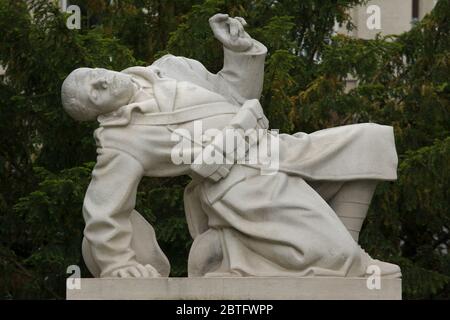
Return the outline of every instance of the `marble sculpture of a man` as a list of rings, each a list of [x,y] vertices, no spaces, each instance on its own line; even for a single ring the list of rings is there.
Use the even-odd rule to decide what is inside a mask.
[[[101,69],[80,68],[69,74],[62,87],[62,100],[65,110],[76,120],[98,120],[100,125],[95,134],[98,157],[84,201],[83,213],[86,224],[84,232],[83,256],[91,272],[98,277],[146,277],[169,276],[169,262],[158,245],[153,229],[135,209],[137,188],[142,176],[165,177],[189,175],[193,181],[186,187],[184,197],[187,222],[194,241],[190,251],[188,266],[189,276],[318,276],[365,277],[369,266],[378,265],[382,277],[401,277],[400,270],[396,265],[372,259],[356,242],[378,180],[396,180],[397,158],[392,127],[366,123],[327,129],[312,133],[279,134],[278,172],[262,175],[259,164],[175,164],[170,155],[176,143],[171,136],[180,128],[192,133],[195,122],[201,121],[203,129],[259,129],[265,132],[252,147],[271,136],[259,99],[262,91],[266,47],[245,33],[245,20],[218,13],[209,20],[216,38],[224,45],[224,67],[218,74],[211,74],[199,61],[167,55],[147,67],[134,67],[118,72]],[[205,151],[197,148],[193,158]]]

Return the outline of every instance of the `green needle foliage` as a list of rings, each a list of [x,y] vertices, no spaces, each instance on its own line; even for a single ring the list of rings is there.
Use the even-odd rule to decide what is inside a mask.
[[[450,222],[449,200],[450,162],[449,112],[450,36],[450,2],[440,0],[433,11],[410,31],[399,36],[379,37],[373,40],[361,40],[333,34],[335,20],[351,29],[347,9],[365,2],[361,0],[284,0],[280,1],[186,0],[124,0],[111,2],[106,0],[72,1],[83,9],[82,30],[68,30],[64,22],[67,16],[48,0],[19,1],[0,0],[0,64],[7,67],[6,77],[0,83],[0,298],[65,298],[66,269],[70,265],[80,265],[84,277],[90,277],[83,263],[80,251],[84,224],[80,210],[96,156],[95,144],[92,135],[97,123],[76,123],[63,112],[60,100],[60,86],[67,74],[77,67],[101,67],[120,70],[133,65],[148,65],[166,52],[199,60],[213,72],[220,70],[223,59],[221,45],[214,38],[208,24],[208,18],[219,11],[246,18],[248,33],[268,46],[264,90],[261,100],[272,127],[288,133],[311,132],[325,128],[353,123],[374,122],[394,126],[399,160],[399,181],[380,184],[361,235],[361,243],[373,257],[400,264],[402,268],[404,297],[410,299],[433,298],[437,299],[450,298],[450,259],[448,255]],[[160,245],[171,260],[172,276],[186,276],[187,255],[191,244],[183,210],[183,189],[189,178],[180,177],[167,179],[144,178],[139,188],[137,208],[155,227]],[[349,75],[358,79],[358,87],[346,91],[345,80]]]

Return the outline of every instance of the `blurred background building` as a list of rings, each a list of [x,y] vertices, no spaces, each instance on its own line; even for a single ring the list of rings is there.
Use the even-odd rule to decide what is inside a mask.
[[[390,35],[397,35],[410,30],[415,23],[419,21],[434,8],[438,0],[370,0],[367,4],[350,9],[351,22],[356,26],[353,30],[349,31],[343,26],[335,25],[336,34],[344,34],[353,37],[363,39],[374,39],[378,33],[383,36]],[[358,83],[357,79],[349,75],[346,81],[346,92],[356,87]]]
[[[366,5],[354,7],[350,11],[351,20],[356,27],[353,31],[347,31],[344,26],[336,26],[337,33],[341,33],[355,37],[365,39],[373,39],[378,34],[384,35],[399,34],[410,30],[414,23],[420,20],[431,11],[437,2],[437,0],[370,0]],[[369,29],[367,22],[375,14],[380,14],[380,28]],[[378,13],[372,10],[373,6],[379,8]]]

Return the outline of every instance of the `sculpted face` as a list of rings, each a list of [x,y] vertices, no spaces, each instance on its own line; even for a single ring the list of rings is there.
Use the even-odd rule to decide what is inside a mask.
[[[78,88],[78,98],[80,102],[96,110],[100,114],[108,113],[128,104],[134,95],[137,89],[137,86],[130,75],[105,69],[97,68],[93,69],[89,68],[81,68],[77,70],[76,75]]]

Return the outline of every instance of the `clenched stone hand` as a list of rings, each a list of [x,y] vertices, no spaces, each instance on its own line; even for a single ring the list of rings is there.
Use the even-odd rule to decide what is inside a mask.
[[[253,44],[252,39],[249,34],[245,32],[244,28],[247,24],[243,18],[239,17],[231,17],[227,14],[223,14],[219,13],[210,18],[209,21],[212,30],[216,38],[227,48],[233,51],[237,52],[241,52],[250,49]]]

